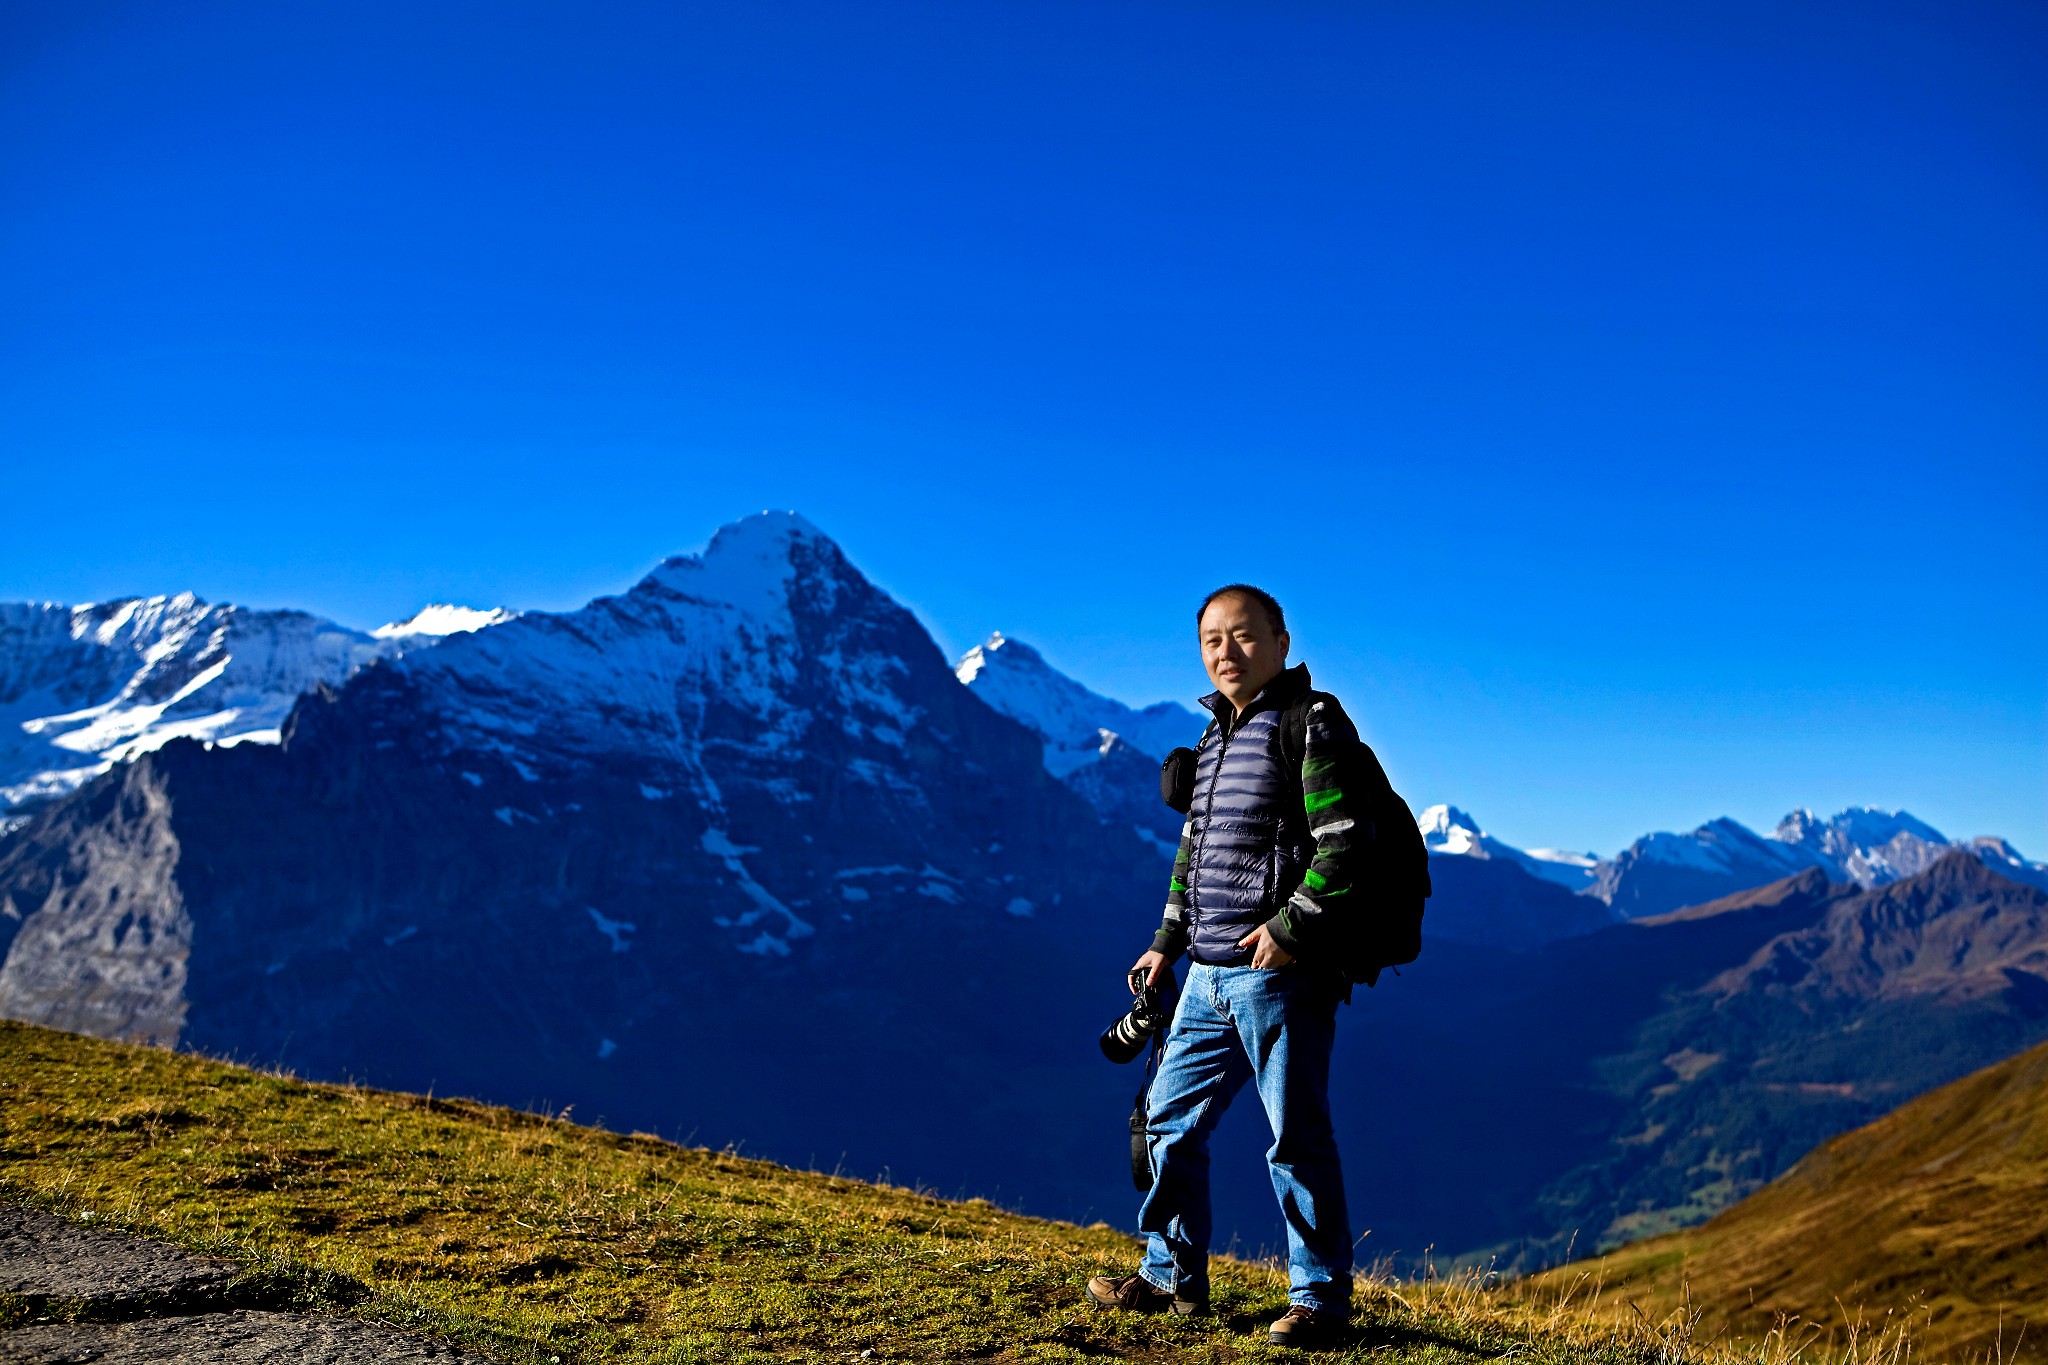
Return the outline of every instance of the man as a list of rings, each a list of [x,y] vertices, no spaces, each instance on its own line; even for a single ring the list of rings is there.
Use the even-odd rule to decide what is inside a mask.
[[[1353,1246],[1327,1097],[1336,1008],[1350,988],[1338,964],[1345,917],[1363,910],[1347,898],[1371,849],[1373,829],[1367,808],[1347,809],[1342,772],[1358,736],[1333,696],[1312,691],[1306,666],[1286,667],[1290,640],[1280,604],[1261,589],[1238,583],[1213,592],[1197,612],[1203,665],[1217,690],[1202,702],[1213,717],[1198,746],[1194,799],[1177,854],[1162,926],[1136,965],[1156,981],[1184,950],[1193,962],[1149,1097],[1147,1132],[1154,1181],[1138,1215],[1148,1249],[1135,1275],[1091,1279],[1087,1293],[1103,1308],[1199,1314],[1208,1308],[1207,1256],[1211,1230],[1207,1143],[1224,1109],[1248,1080],[1254,1083],[1275,1139],[1266,1155],[1289,1246],[1290,1308],[1268,1331],[1274,1344],[1319,1347],[1341,1335],[1349,1320]],[[1283,738],[1287,711],[1298,703],[1306,706],[1305,734]],[[1299,745],[1299,768],[1285,755],[1290,743]]]

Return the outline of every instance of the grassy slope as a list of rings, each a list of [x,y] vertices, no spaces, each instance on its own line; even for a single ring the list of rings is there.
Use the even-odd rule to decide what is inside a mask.
[[[1109,1356],[1169,1362],[1281,1359],[1259,1330],[1284,1304],[1284,1279],[1271,1268],[1218,1260],[1215,1317],[1201,1321],[1142,1318],[1089,1310],[1080,1289],[1088,1274],[1133,1264],[1134,1242],[1104,1227],[1085,1229],[1008,1214],[979,1201],[955,1202],[471,1103],[304,1083],[193,1057],[0,1022],[0,1197],[27,1198],[70,1216],[128,1227],[241,1261],[244,1300],[358,1314],[474,1346],[514,1361],[1069,1360]],[[1613,1302],[1512,1299],[1468,1283],[1395,1284],[1370,1279],[1359,1286],[1360,1333],[1339,1359],[1432,1363],[1487,1359],[1636,1363],[1738,1359],[1694,1345],[1684,1313],[1657,1323]],[[68,1307],[0,1301],[0,1324]],[[1740,1358],[1791,1365],[1783,1340]]]
[[[2043,1045],[1920,1097],[1870,1125],[1825,1143],[1779,1179],[1699,1228],[1627,1246],[1600,1260],[1552,1273],[1551,1284],[1589,1273],[1626,1298],[1667,1310],[1686,1295],[1709,1306],[1708,1323],[1751,1332],[1784,1314],[1839,1327],[1858,1311],[1870,1322],[1889,1313],[1911,1319],[1919,1350],[1961,1358],[2000,1353],[2024,1359],[2048,1361],[2048,1045]]]

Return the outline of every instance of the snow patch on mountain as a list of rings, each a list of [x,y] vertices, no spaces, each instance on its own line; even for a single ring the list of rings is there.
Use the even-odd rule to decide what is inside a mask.
[[[1554,879],[1559,880],[1561,884],[1578,884],[1579,879],[1589,879],[1593,868],[1597,866],[1599,859],[1595,853],[1540,847],[1522,850],[1531,858],[1549,866]]]
[[[376,639],[399,639],[417,636],[445,637],[451,635],[468,633],[513,619],[518,614],[503,608],[479,609],[449,604],[431,604],[407,620],[385,624],[369,632]]]
[[[744,856],[761,851],[756,847],[735,845],[724,830],[713,828],[705,831],[700,841],[704,850],[722,861],[744,895],[754,903],[754,908],[737,917],[716,917],[713,922],[724,928],[748,929],[775,916],[782,921],[780,935],[767,928],[759,929],[752,940],[739,945],[740,952],[761,955],[789,956],[789,940],[807,937],[815,932],[814,926],[800,918],[781,901],[755,880],[744,864]]]
[[[607,938],[614,953],[625,953],[632,947],[630,937],[636,930],[635,923],[609,918],[593,907],[586,906],[585,909],[597,930]]]

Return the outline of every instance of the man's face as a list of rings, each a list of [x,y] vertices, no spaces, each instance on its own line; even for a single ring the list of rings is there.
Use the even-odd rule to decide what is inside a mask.
[[[1257,602],[1237,594],[1227,594],[1214,599],[1203,612],[1198,630],[1205,669],[1215,687],[1239,711],[1284,669],[1290,641],[1286,632],[1275,633],[1267,613]]]

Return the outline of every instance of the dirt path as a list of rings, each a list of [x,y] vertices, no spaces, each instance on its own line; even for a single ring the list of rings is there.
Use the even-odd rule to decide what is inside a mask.
[[[7,1365],[128,1365],[132,1362],[192,1362],[196,1365],[253,1365],[257,1362],[319,1362],[323,1365],[491,1365],[486,1358],[384,1327],[349,1319],[232,1308],[225,1301],[233,1266],[129,1234],[75,1225],[38,1210],[0,1203],[0,1293],[26,1309],[27,1324],[0,1331],[0,1363]]]

